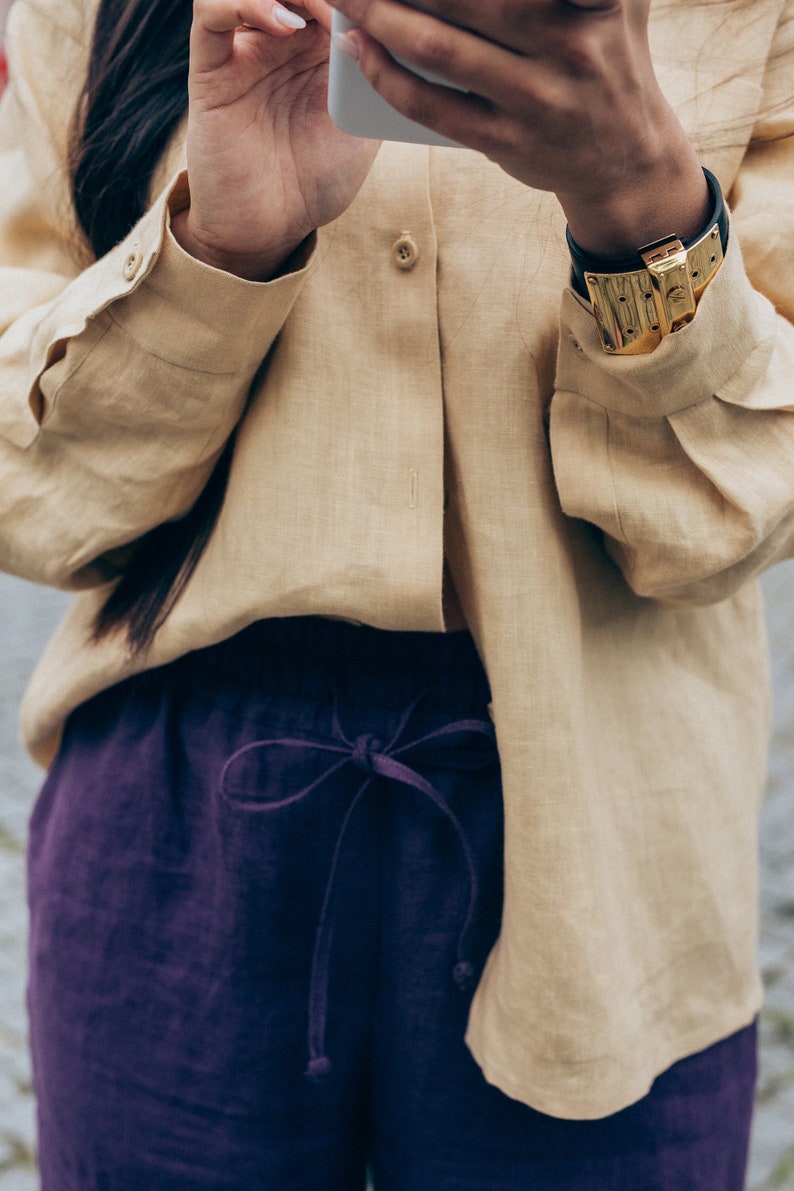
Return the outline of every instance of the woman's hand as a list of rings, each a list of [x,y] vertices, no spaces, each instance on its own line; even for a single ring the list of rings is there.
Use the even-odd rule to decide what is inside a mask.
[[[421,0],[422,12],[396,0],[330,0],[357,26],[338,43],[358,60],[360,68],[377,91],[399,111],[418,122],[483,153],[527,185],[557,193],[576,241],[590,253],[620,257],[670,232],[689,237],[702,227],[709,210],[708,190],[693,148],[660,90],[651,59],[648,38],[648,0]],[[398,64],[395,56],[463,87],[466,94],[425,82]]]
[[[311,231],[339,216],[355,197],[375,157],[379,143],[352,138],[337,130],[327,115],[326,102],[330,12],[322,0],[306,0],[308,7],[297,13],[273,0],[195,0],[191,42],[187,152],[191,206],[173,219],[173,232],[188,252],[206,262],[249,279],[265,279],[273,275]]]

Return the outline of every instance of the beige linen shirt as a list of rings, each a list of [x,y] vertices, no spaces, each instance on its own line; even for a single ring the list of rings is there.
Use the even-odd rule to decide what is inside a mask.
[[[36,758],[48,764],[70,709],[123,676],[225,638],[257,618],[317,613],[399,630],[444,630],[444,560],[489,675],[504,778],[506,879],[503,928],[474,998],[466,1040],[489,1081],[545,1113],[581,1119],[609,1114],[644,1095],[658,1071],[750,1022],[762,998],[756,963],[756,818],[764,780],[768,711],[765,647],[755,573],[792,551],[794,490],[794,140],[778,139],[794,130],[794,2],[656,3],[652,18],[654,55],[664,89],[732,201],[733,227],[726,259],[691,325],[646,357],[610,358],[601,352],[589,308],[570,291],[562,216],[553,197],[523,187],[477,153],[384,144],[360,196],[338,222],[320,231],[305,267],[268,284],[247,283],[189,259],[169,233],[169,210],[186,201],[182,140],[177,136],[153,186],[153,206],[118,248],[82,270],[64,164],[68,122],[85,66],[95,0],[20,0],[9,22],[11,84],[0,107],[0,565],[34,581],[82,589],[34,675],[23,708],[24,737]],[[132,663],[119,641],[87,642],[117,548],[192,506],[228,434],[239,427],[226,501],[194,578],[148,653]],[[418,249],[412,269],[402,268],[393,245],[407,232]],[[747,150],[752,131],[771,143]]]

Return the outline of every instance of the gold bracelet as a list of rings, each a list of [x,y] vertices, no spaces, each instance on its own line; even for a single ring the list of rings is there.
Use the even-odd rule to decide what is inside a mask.
[[[707,227],[689,243],[677,236],[670,235],[639,249],[634,261],[605,262],[584,253],[567,233],[573,268],[573,283],[576,289],[590,300],[604,351],[610,354],[645,354],[653,351],[664,336],[678,331],[694,318],[700,297],[722,264],[728,236],[728,218],[719,184],[712,174],[704,170],[714,201]]]

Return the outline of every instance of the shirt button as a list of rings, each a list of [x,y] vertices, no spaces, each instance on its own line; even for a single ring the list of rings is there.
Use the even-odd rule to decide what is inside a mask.
[[[139,271],[143,260],[143,254],[137,249],[136,249],[127,254],[122,267],[122,272],[123,276],[126,281],[132,281]]]
[[[403,232],[400,237],[393,245],[392,254],[394,261],[398,268],[407,271],[413,268],[417,262],[419,254],[417,244],[409,232]]]

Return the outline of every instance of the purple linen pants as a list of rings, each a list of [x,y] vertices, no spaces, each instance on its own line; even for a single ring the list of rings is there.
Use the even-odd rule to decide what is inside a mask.
[[[469,635],[392,634],[325,621],[302,619],[254,625],[232,640],[121,684],[76,711],[33,813],[29,854],[31,920],[29,1001],[43,1191],[363,1191],[368,1164],[380,1191],[742,1191],[757,1060],[754,1025],[664,1072],[643,1101],[601,1121],[571,1122],[542,1115],[488,1085],[462,1042],[472,989],[500,926],[502,841],[501,790],[484,676]]]

